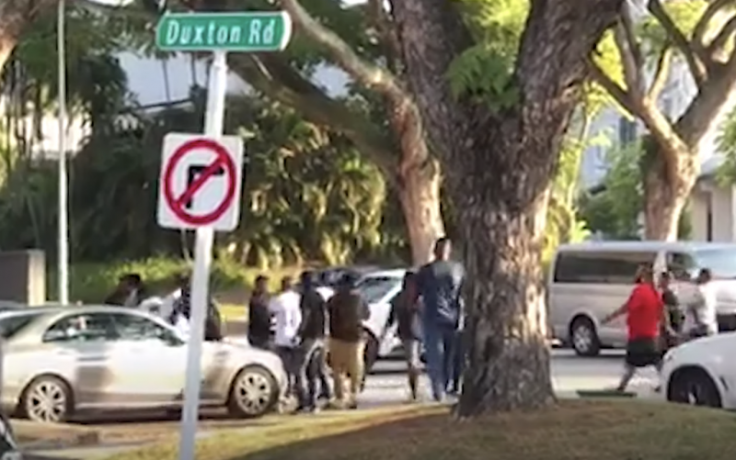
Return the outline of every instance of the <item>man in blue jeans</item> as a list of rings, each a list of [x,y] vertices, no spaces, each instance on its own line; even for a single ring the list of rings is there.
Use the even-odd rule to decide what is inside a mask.
[[[454,380],[453,369],[456,363],[462,362],[462,356],[459,356],[458,343],[459,332],[463,312],[461,290],[464,277],[464,268],[458,263],[450,260],[451,244],[449,238],[443,237],[436,242],[434,250],[435,261],[421,267],[417,276],[417,285],[424,304],[423,317],[424,340],[427,369],[431,383],[433,398],[437,401],[443,401],[451,379]]]

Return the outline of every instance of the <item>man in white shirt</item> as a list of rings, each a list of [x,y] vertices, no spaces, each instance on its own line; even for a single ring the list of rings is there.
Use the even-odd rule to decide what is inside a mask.
[[[696,283],[698,288],[694,300],[688,307],[688,313],[686,316],[684,331],[692,338],[718,334],[717,307],[717,301],[715,287],[712,282],[712,274],[709,268],[702,268],[696,280]]]
[[[297,380],[299,376],[297,348],[299,344],[298,339],[298,332],[302,318],[302,314],[300,306],[300,296],[294,288],[293,278],[288,276],[282,279],[280,292],[269,301],[269,311],[273,315],[275,323],[274,338],[274,345],[277,353],[281,358],[289,380],[288,395],[294,395],[299,386]]]

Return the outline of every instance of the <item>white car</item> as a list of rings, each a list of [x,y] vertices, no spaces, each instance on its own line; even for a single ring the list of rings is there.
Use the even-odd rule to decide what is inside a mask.
[[[400,293],[406,269],[393,269],[373,272],[362,277],[355,286],[369,306],[371,316],[363,323],[367,337],[365,352],[365,362],[366,370],[369,370],[378,358],[388,356],[401,343],[396,334],[396,325],[386,330],[393,299]]]
[[[736,332],[729,332],[688,342],[670,350],[665,354],[661,376],[662,390],[668,401],[704,406],[731,409],[736,409],[736,364],[733,359],[733,351],[736,347]]]
[[[38,422],[64,422],[80,412],[93,411],[160,409],[181,409],[186,374],[187,338],[162,319],[136,309],[107,306],[67,306],[63,307],[41,307],[12,310],[0,313],[0,337],[2,341],[2,406]],[[202,343],[202,384],[200,396],[202,406],[224,406],[239,417],[259,417],[274,409],[287,387],[287,378],[280,358],[274,353],[239,344],[223,341]]]

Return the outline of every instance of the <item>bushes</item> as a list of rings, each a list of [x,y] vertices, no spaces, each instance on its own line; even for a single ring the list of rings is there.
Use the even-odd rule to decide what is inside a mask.
[[[99,263],[75,263],[70,268],[70,300],[88,303],[101,302],[114,288],[120,276],[126,273],[139,273],[150,290],[152,294],[162,294],[171,289],[174,276],[191,268],[190,264],[182,259],[157,257],[136,261],[122,261],[105,264]],[[210,278],[211,293],[220,293],[228,291],[249,292],[255,278],[260,271],[243,267],[229,260],[218,260],[213,262]],[[51,266],[47,276],[47,297],[51,300],[57,297],[57,280],[56,267]],[[270,272],[274,287],[284,270],[279,269],[277,273]],[[285,270],[291,272],[298,269],[293,268]]]

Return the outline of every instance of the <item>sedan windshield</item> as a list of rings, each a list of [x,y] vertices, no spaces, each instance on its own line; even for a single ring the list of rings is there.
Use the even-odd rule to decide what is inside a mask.
[[[380,302],[396,285],[401,283],[401,279],[390,277],[379,277],[368,277],[364,278],[358,283],[357,288],[365,301],[369,304]]]

